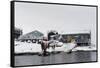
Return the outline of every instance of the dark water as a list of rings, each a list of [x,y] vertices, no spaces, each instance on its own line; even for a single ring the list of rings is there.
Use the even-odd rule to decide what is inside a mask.
[[[94,51],[92,52],[88,51],[86,52],[73,52],[70,54],[66,54],[68,53],[63,52],[56,54],[50,54],[49,56],[45,56],[31,55],[25,55],[15,56],[15,66],[23,66],[26,65],[24,66],[29,65],[36,65],[49,64],[65,63],[81,62],[87,62],[92,61],[96,61],[96,54],[98,54]]]

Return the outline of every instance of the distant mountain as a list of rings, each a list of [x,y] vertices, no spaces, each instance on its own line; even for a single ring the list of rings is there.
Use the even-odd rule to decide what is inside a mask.
[[[19,37],[19,39],[39,39],[43,38],[44,34],[36,30],[31,32],[30,32]]]

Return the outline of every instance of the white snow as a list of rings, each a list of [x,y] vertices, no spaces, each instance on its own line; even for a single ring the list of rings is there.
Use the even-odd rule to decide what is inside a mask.
[[[41,46],[40,45],[35,43],[34,44],[32,43],[22,42],[18,42],[16,43],[20,45],[15,46],[15,53],[19,53],[30,52],[41,52]]]
[[[32,43],[22,42],[15,42],[15,53],[24,53],[29,52],[33,53],[38,52],[42,52],[41,47],[41,45],[36,43]],[[46,50],[50,52],[55,51],[62,51],[67,52],[73,48],[73,51],[81,50],[85,51],[90,50],[96,50],[96,47],[90,46],[92,47],[88,46],[78,47],[75,48],[73,47],[76,45],[73,43],[69,43],[65,44],[62,45],[64,46],[59,47],[54,48],[56,49],[52,49],[51,47],[48,49]]]

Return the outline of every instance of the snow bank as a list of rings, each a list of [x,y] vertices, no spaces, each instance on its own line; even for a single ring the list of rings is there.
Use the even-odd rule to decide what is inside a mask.
[[[36,52],[40,52],[43,51],[41,50],[41,45],[36,43],[27,43],[27,42],[15,42],[15,53],[26,53],[27,52],[29,53],[30,52],[30,53],[36,53]],[[55,49],[52,49],[51,47],[49,49],[47,49],[47,51],[52,52],[52,51],[64,51],[64,52],[68,52],[69,50],[73,49],[73,51],[77,51],[77,50],[83,50],[83,51],[87,51],[87,50],[96,50],[96,48],[93,47],[90,47],[90,46],[84,46],[84,47],[76,47],[76,48],[74,48],[75,47],[75,44],[74,43],[66,43],[66,44],[63,44],[63,46],[60,47],[56,47]],[[74,48],[74,49],[73,48]]]
[[[20,42],[19,45],[15,46],[15,53],[19,53],[30,52],[41,52],[41,46],[39,44],[33,43]]]

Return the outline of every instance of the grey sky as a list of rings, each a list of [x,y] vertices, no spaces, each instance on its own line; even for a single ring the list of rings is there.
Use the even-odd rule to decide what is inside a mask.
[[[16,2],[15,5],[15,27],[17,27],[23,29],[23,32],[24,34],[32,31],[37,30],[41,31],[41,32],[46,34],[48,30],[56,30],[60,33],[64,32],[68,33],[66,32],[70,32],[77,31],[75,32],[82,31],[90,31],[91,29],[91,35],[92,33],[91,39],[92,37],[92,43],[95,44],[96,44],[96,8],[94,7],[88,7],[80,6],[60,5],[43,4],[29,3],[24,3]]]

